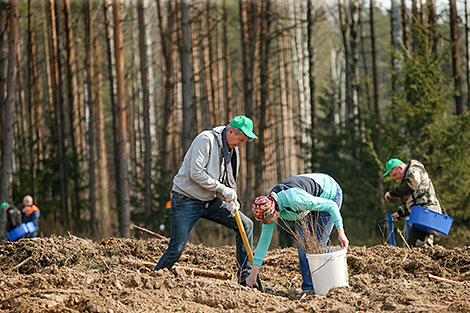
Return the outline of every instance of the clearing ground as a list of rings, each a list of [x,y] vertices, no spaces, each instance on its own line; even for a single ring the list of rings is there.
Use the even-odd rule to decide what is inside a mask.
[[[134,239],[108,238],[98,243],[70,235],[66,238],[58,236],[45,238],[23,239],[16,242],[0,241],[0,312],[205,312],[348,312],[365,311],[370,312],[385,311],[408,312],[470,312],[470,247],[449,249],[439,246],[429,249],[408,249],[389,246],[350,247],[347,257],[350,287],[333,288],[327,295],[303,294],[299,292],[301,282],[296,250],[292,248],[269,251],[261,272],[265,284],[275,289],[269,293],[262,293],[257,290],[238,285],[234,278],[226,280],[189,275],[183,270],[155,272],[144,266],[144,262],[156,262],[166,248],[169,239]],[[235,247],[210,247],[188,244],[179,266],[208,270],[219,273],[236,274]]]

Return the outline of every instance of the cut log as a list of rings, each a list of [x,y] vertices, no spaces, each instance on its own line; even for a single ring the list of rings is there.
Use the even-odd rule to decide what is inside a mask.
[[[172,272],[178,270],[184,270],[188,276],[189,275],[199,276],[218,279],[223,280],[231,280],[233,275],[229,273],[216,272],[214,271],[200,269],[184,267],[173,267],[171,270]]]

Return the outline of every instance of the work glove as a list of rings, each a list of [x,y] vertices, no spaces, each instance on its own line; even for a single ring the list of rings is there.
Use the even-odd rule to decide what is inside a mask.
[[[225,187],[222,191],[221,193],[224,198],[225,201],[229,202],[231,201],[235,201],[236,203],[237,198],[237,194],[235,190],[229,187]]]
[[[233,217],[235,216],[235,212],[240,209],[239,203],[236,201],[232,201],[228,202],[226,209],[230,212],[232,217]]]

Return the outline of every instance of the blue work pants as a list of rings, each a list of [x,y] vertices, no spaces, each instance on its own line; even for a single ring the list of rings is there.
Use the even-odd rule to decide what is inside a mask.
[[[218,198],[208,201],[202,201],[190,198],[174,191],[171,202],[171,210],[170,221],[171,233],[169,245],[157,264],[155,270],[166,268],[171,269],[180,257],[187,243],[190,232],[199,218],[205,218],[232,229],[236,234],[236,254],[238,271],[237,276],[239,282],[245,280],[252,268],[251,264],[248,258],[246,250],[235,219],[226,209],[227,203]],[[246,215],[239,211],[240,215],[247,237],[251,249],[252,249],[253,223]]]

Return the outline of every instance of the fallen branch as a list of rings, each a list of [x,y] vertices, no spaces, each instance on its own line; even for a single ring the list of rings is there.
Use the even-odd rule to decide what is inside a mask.
[[[14,299],[25,295],[31,293],[31,291],[24,291],[26,292],[22,292],[18,294],[5,299],[1,301],[0,300],[0,305]]]
[[[412,251],[411,247],[409,245],[403,235],[400,229],[397,229],[397,233],[399,234],[403,241],[406,245],[410,251]]]
[[[132,224],[131,227],[136,228],[140,230],[148,233],[154,236],[155,236],[160,239],[167,239],[167,238],[159,234],[142,227],[138,226],[134,224]]]
[[[174,273],[183,270],[187,275],[191,275],[205,277],[218,279],[223,280],[231,280],[233,275],[229,273],[224,273],[207,270],[192,268],[178,266],[174,266],[170,271]],[[139,260],[123,259],[122,262],[126,264],[130,264],[134,265],[141,266],[153,269],[156,265],[156,263],[152,262],[145,261]]]
[[[175,272],[179,270],[184,270],[187,275],[192,275],[205,277],[218,279],[223,280],[231,280],[232,278],[232,274],[228,273],[216,272],[208,270],[198,269],[194,268],[182,267],[176,266],[171,269],[172,272]]]
[[[11,269],[13,271],[18,269],[23,265],[32,259],[33,259],[33,256],[30,256],[30,257],[24,260],[20,263],[15,266]]]
[[[109,267],[101,255],[99,255],[99,256],[101,260],[104,264],[109,271]]]
[[[461,284],[461,282],[440,277],[430,274],[428,274],[429,278],[434,281],[439,282],[452,283],[457,284]]]

